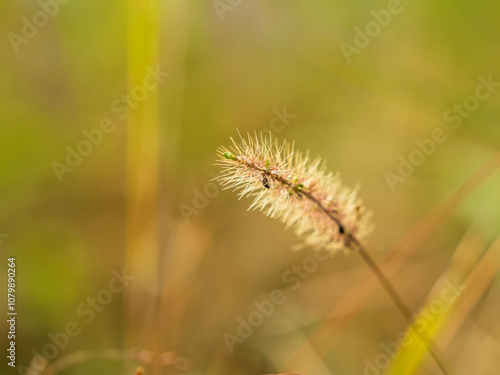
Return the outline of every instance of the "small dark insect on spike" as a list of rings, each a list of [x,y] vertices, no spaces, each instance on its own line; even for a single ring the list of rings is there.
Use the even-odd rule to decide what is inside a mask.
[[[344,234],[345,232],[344,227],[340,225],[339,226],[338,230],[340,234]]]
[[[269,182],[267,178],[267,177],[264,176],[262,179],[263,186],[268,189],[270,189],[270,187],[271,187]]]

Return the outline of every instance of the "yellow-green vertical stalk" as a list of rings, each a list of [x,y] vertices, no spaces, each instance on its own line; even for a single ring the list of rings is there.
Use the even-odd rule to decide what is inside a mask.
[[[135,108],[131,107],[127,120],[127,212],[126,261],[128,273],[136,277],[127,288],[127,344],[136,347],[150,347],[154,330],[151,326],[152,298],[157,286],[159,246],[158,204],[159,188],[159,142],[158,87],[146,90],[147,95]],[[148,72],[148,68],[155,70],[158,65],[159,13],[159,0],[128,0],[128,93],[132,94],[134,87],[143,86],[143,81]]]
[[[451,293],[457,297],[450,303],[440,303],[444,296],[443,289],[431,296],[426,305],[415,319],[419,325],[425,327],[428,334],[435,343],[442,336],[446,344],[450,342],[467,316],[490,286],[497,275],[500,267],[500,238],[497,238],[480,260],[476,264],[470,272],[460,288],[456,289]],[[408,330],[405,342],[398,344],[399,348],[390,365],[383,375],[412,375],[417,374],[423,364],[427,352],[425,347],[412,331]],[[464,267],[461,263],[456,267]],[[433,304],[439,306],[437,310]],[[453,280],[457,278],[449,277]],[[447,290],[448,296],[450,290]],[[434,313],[432,308],[436,309]]]

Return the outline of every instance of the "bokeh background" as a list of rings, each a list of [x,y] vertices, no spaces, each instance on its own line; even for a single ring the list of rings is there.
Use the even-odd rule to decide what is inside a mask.
[[[298,241],[292,232],[257,212],[246,212],[249,200],[238,201],[233,193],[220,190],[210,179],[219,171],[214,164],[216,147],[239,135],[276,126],[275,137],[295,141],[297,147],[323,157],[331,170],[339,171],[348,186],[360,185],[360,195],[373,212],[376,229],[365,245],[374,258],[380,261],[408,305],[416,311],[443,288],[445,280],[469,285],[452,307],[435,315],[439,326],[432,334],[448,362],[463,373],[494,374],[500,366],[499,268],[500,177],[498,173],[500,90],[497,86],[455,130],[443,118],[444,113],[474,93],[482,77],[500,81],[498,1],[430,1],[374,2],[308,1],[194,1],[184,0],[112,1],[74,0],[64,3],[27,1],[3,1],[0,5],[1,60],[0,194],[1,272],[6,276],[7,256],[17,257],[17,369],[12,370],[2,358],[1,372],[16,373],[52,342],[48,335],[64,331],[67,323],[74,320],[82,331],[59,349],[45,373],[80,374],[131,374],[140,363],[148,373],[235,374],[295,373],[326,374],[439,373],[430,359],[409,366],[408,349],[376,369],[366,370],[383,353],[381,344],[394,342],[407,325],[356,253],[323,261],[293,292],[283,276],[313,253],[311,249],[290,251]],[[287,299],[230,353],[222,335],[236,333],[239,317],[245,318],[275,289],[282,290]],[[404,181],[389,187],[386,172],[397,173],[401,155],[405,160],[417,147],[414,141],[429,138],[436,127],[445,130],[447,137]],[[107,117],[114,127],[61,181],[54,169],[54,162],[65,164],[69,147],[76,150],[80,142]],[[77,307],[107,288],[114,271],[121,273],[123,268],[135,278],[87,323]],[[356,34],[374,20],[373,12],[387,10],[390,3],[400,8],[364,47],[346,59],[341,43],[353,45]],[[122,119],[113,104],[143,82],[149,68],[170,74],[153,89],[135,91],[145,99],[127,106],[129,113]],[[23,25],[45,8],[54,15],[39,18],[37,30],[14,47],[12,32],[24,38]],[[6,307],[6,277],[2,276],[1,305]],[[0,332],[2,351],[7,347],[5,321]],[[284,111],[291,116],[283,122],[274,118]],[[396,370],[398,358],[406,370]]]

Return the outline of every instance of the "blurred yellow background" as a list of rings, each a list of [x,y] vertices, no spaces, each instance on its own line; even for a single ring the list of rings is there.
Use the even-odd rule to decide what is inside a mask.
[[[140,349],[143,353],[125,352],[126,361],[106,356],[61,368],[63,374],[132,374],[138,362],[146,367],[146,373],[257,374],[306,371],[310,374],[383,374],[389,365],[366,370],[383,351],[381,343],[395,342],[407,324],[375,281],[371,280],[373,291],[351,311],[342,307],[359,290],[351,289],[370,273],[356,254],[328,259],[304,277],[293,291],[287,277],[313,250],[289,251],[299,240],[279,223],[256,212],[245,212],[250,203],[210,181],[219,171],[214,165],[216,148],[241,134],[268,129],[280,140],[294,140],[297,148],[326,159],[329,169],[340,172],[347,186],[361,185],[360,195],[373,214],[376,228],[365,247],[379,261],[403,237],[416,247],[391,279],[408,305],[416,312],[440,281],[463,282],[474,271],[485,279],[471,286],[467,314],[455,321],[436,341],[450,364],[464,373],[493,374],[500,366],[499,281],[497,271],[500,207],[498,157],[500,146],[500,56],[499,3],[494,1],[461,2],[405,1],[345,2],[317,1],[192,1],[186,0],[72,1],[38,0],[0,3],[1,71],[0,225],[1,275],[7,268],[7,256],[17,257],[17,369],[8,368],[5,357],[1,366],[14,373],[44,351],[50,364],[73,352]],[[238,325],[277,289],[283,292],[285,302],[274,305],[274,312],[229,350],[224,334],[237,335]],[[441,217],[407,237],[410,230],[487,162],[492,178],[473,177],[470,190],[460,192],[461,201],[450,202]],[[65,341],[60,334],[70,321],[82,331]],[[429,359],[416,373],[440,373]],[[7,325],[0,326],[1,348],[7,347]],[[338,325],[315,342],[328,320]],[[118,280],[123,271],[133,279],[121,289]],[[54,354],[47,346],[55,343],[48,334],[62,338]],[[492,261],[480,263],[492,244]],[[166,351],[181,357],[173,367]],[[6,296],[6,282],[1,282],[0,296]],[[95,308],[87,298],[97,298]]]

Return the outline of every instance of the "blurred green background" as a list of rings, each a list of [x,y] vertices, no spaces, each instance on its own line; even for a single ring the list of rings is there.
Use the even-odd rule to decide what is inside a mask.
[[[27,367],[34,355],[51,342],[48,334],[64,331],[67,322],[76,321],[82,330],[49,363],[77,351],[138,348],[147,351],[126,361],[104,359],[80,363],[62,370],[64,374],[112,373],[132,374],[137,362],[146,366],[146,373],[255,374],[301,371],[287,368],[297,349],[308,345],[308,338],[369,271],[357,256],[338,256],[324,262],[293,292],[282,278],[285,272],[311,254],[311,250],[289,251],[299,240],[280,224],[254,212],[247,213],[248,200],[237,201],[233,192],[219,192],[209,180],[219,171],[214,164],[216,147],[239,135],[278,125],[277,139],[295,140],[297,148],[323,157],[331,170],[339,171],[348,186],[361,185],[360,195],[374,214],[376,228],[366,247],[378,260],[419,221],[500,151],[500,91],[498,86],[454,130],[442,115],[474,93],[482,77],[500,81],[498,1],[400,1],[398,11],[363,47],[346,59],[341,43],[355,45],[356,27],[362,30],[393,2],[271,1],[70,1],[48,9],[55,13],[28,39],[22,27],[52,1],[4,1],[0,5],[1,60],[0,232],[9,235],[0,242],[2,276],[9,256],[17,258],[17,363]],[[500,205],[499,174],[480,182],[391,279],[409,306],[416,310],[448,268],[466,233],[477,260],[463,260],[471,270],[499,234]],[[311,344],[310,351],[320,353],[308,374],[364,374],[366,363],[381,353],[380,342],[392,342],[407,326],[380,287],[356,312],[331,343]],[[476,295],[477,300],[442,352],[461,373],[493,374],[500,365],[499,280],[494,269],[491,278]],[[276,288],[284,292],[287,300],[230,354],[222,337],[225,332],[235,334],[239,317],[245,317]],[[386,172],[397,173],[400,161],[418,148],[414,141],[430,138],[435,128],[443,128],[448,138],[403,182],[389,187]],[[68,146],[76,150],[85,130],[97,129],[104,118],[110,118],[114,127],[60,182],[53,162],[65,164]],[[76,308],[98,294],[125,265],[135,279],[87,324]],[[112,105],[135,87],[156,65],[169,74],[154,90],[136,90],[135,96],[147,95],[123,120]],[[189,362],[188,370],[181,359],[172,367],[159,355],[172,351]],[[430,360],[417,373],[438,373]],[[0,332],[2,349],[7,346],[5,323]],[[272,119],[284,111],[291,116],[284,121]],[[0,295],[6,296],[6,284],[1,282]],[[4,357],[1,366],[9,371]]]

